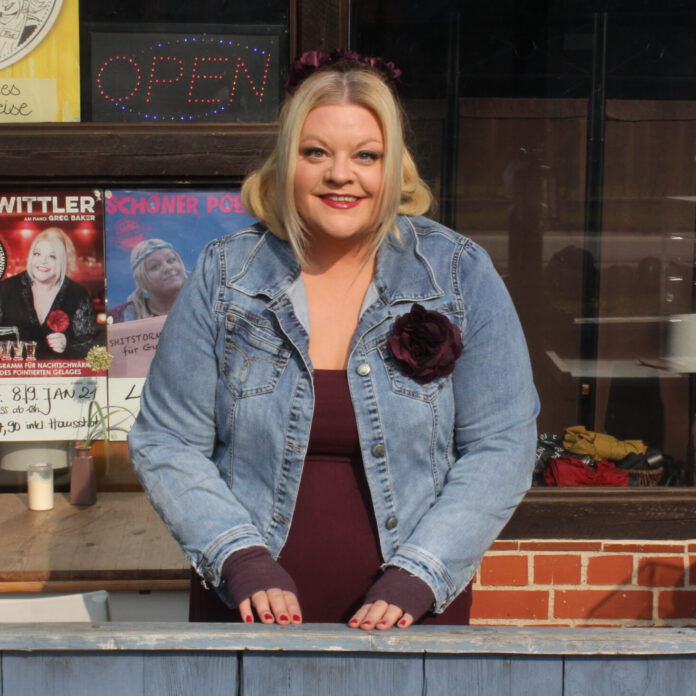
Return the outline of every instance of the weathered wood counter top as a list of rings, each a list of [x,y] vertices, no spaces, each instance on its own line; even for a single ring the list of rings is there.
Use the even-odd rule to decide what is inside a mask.
[[[125,590],[187,589],[190,565],[141,491],[120,493],[99,493],[96,505],[83,507],[70,505],[67,494],[55,494],[55,509],[47,511],[29,511],[26,494],[0,494],[0,592],[70,592],[96,589]]]
[[[696,633],[695,629],[424,627],[367,633],[336,625],[270,626],[261,625],[108,623],[104,624],[0,624],[0,693],[4,696],[24,696],[28,694],[99,694],[103,696],[150,696],[154,694],[269,696],[363,696],[448,696],[453,693],[474,696],[686,696],[696,693]]]

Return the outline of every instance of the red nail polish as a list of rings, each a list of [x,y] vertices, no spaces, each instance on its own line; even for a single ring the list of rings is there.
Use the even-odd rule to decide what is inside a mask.
[[[292,620],[296,622],[300,622],[301,621],[301,617],[297,614],[295,614],[292,616]]]
[[[384,620],[381,621],[377,623],[378,626],[386,626],[387,624],[388,623]]]
[[[279,621],[286,622],[289,620],[287,615],[283,614],[282,613],[279,617]]]
[[[364,621],[362,625],[367,626],[371,626],[372,624],[372,622],[368,620],[369,621]]]
[[[253,617],[251,615],[247,615],[245,619],[246,622],[249,623],[253,622]]]
[[[265,613],[263,617],[266,620],[273,620],[273,618],[272,614],[268,613]]]
[[[405,619],[401,619],[398,623],[399,627],[405,627],[407,622],[406,621]]]
[[[352,625],[357,625],[359,623],[357,619],[355,618],[354,618],[350,620],[349,624]]]

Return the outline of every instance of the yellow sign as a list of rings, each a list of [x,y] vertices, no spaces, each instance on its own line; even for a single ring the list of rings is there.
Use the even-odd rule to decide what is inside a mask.
[[[53,121],[80,121],[79,28],[78,0],[0,0],[0,122]]]

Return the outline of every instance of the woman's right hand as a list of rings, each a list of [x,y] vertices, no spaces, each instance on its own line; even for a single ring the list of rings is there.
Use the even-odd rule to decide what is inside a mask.
[[[276,588],[255,592],[251,597],[241,601],[238,606],[243,622],[248,623],[254,623],[254,611],[261,622],[266,624],[295,625],[302,623],[302,615],[299,603],[294,593]]]

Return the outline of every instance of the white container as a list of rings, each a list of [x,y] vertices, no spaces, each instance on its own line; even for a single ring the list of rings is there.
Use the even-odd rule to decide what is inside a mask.
[[[29,509],[37,511],[48,510],[54,508],[54,492],[53,469],[50,463],[35,463],[30,465],[27,470],[28,502]]]
[[[688,372],[696,372],[696,313],[671,315],[668,320],[667,353],[667,357],[676,369]]]

